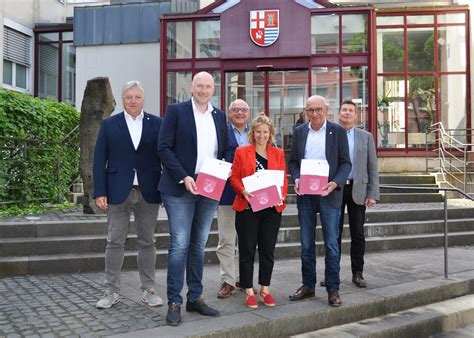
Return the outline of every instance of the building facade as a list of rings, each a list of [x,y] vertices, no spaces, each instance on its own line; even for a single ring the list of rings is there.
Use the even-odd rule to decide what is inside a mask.
[[[24,0],[18,12],[15,0],[2,0],[0,4],[0,51],[4,51],[1,72],[4,87],[75,104],[79,110],[87,80],[99,76],[109,77],[117,104],[116,112],[122,110],[120,99],[121,85],[132,78],[142,81],[147,91],[145,110],[163,116],[167,105],[190,98],[189,85],[193,74],[204,69],[215,77],[216,89],[213,104],[224,109],[236,98],[242,98],[250,104],[253,114],[263,111],[274,120],[278,131],[277,144],[287,150],[291,145],[292,131],[308,96],[318,94],[326,97],[330,106],[329,119],[337,121],[337,110],[342,100],[351,99],[358,104],[361,114],[357,121],[358,126],[372,132],[376,140],[381,171],[423,171],[425,144],[433,145],[434,140],[426,139],[425,131],[433,123],[441,121],[446,129],[472,129],[472,82],[471,71],[474,65],[470,50],[473,40],[469,0],[405,1],[376,0],[372,1],[278,0],[245,1],[233,0],[206,1],[182,0],[123,0],[101,1],[71,0]]]

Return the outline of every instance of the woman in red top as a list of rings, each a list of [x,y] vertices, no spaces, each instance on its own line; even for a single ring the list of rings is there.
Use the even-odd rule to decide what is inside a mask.
[[[281,222],[281,214],[285,207],[284,199],[286,198],[288,182],[286,176],[286,164],[283,150],[273,146],[275,139],[275,130],[271,121],[266,115],[259,115],[252,121],[248,135],[251,144],[247,146],[242,146],[236,149],[230,180],[231,185],[236,193],[236,197],[233,204],[233,208],[236,212],[236,229],[239,240],[239,254],[240,286],[245,289],[247,295],[246,306],[256,308],[258,303],[253,290],[253,276],[255,251],[258,244],[259,260],[259,283],[261,287],[259,295],[263,303],[268,306],[276,306],[275,301],[270,293],[269,288],[274,262],[274,251]],[[282,188],[282,201],[278,205],[255,212],[250,208],[249,199],[254,196],[245,189],[241,179],[253,174],[258,170],[266,169],[279,170],[284,170],[284,184]]]

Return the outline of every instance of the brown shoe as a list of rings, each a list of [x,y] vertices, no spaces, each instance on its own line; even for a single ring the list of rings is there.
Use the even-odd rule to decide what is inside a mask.
[[[223,283],[222,283],[221,287],[218,292],[217,294],[217,298],[227,298],[231,296],[234,292],[235,291],[235,287],[225,282]]]
[[[367,284],[361,272],[355,272],[357,273],[353,274],[352,281],[356,286],[360,288],[364,288],[367,287]]]
[[[289,300],[292,301],[297,301],[302,300],[306,298],[314,297],[315,295],[315,290],[306,286],[302,285],[295,293],[289,296]]]
[[[328,292],[328,302],[330,306],[335,307],[339,307],[342,303],[341,299],[337,290],[336,290],[333,289]]]

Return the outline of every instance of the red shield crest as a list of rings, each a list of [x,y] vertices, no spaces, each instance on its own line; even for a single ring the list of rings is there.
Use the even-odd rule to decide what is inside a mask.
[[[273,10],[260,10],[250,11],[250,36],[253,42],[259,46],[265,47],[271,45],[278,39],[279,33],[279,9]]]

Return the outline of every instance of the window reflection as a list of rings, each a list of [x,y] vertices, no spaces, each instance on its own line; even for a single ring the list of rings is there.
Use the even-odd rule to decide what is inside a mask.
[[[329,105],[328,119],[333,121],[337,121],[338,108],[340,103],[339,94],[339,67],[314,67],[312,70],[312,85],[313,83],[312,92],[313,95],[319,95],[324,97]]]
[[[466,71],[466,30],[464,26],[447,26],[447,27],[438,27],[438,56],[440,71],[444,72],[449,71]]]
[[[379,52],[377,54],[377,66],[378,72],[403,72],[404,68],[404,32],[402,28],[397,28],[393,29],[379,29],[377,32],[377,47]]]
[[[448,75],[441,75],[439,81],[439,95],[440,119],[446,129],[463,129],[467,128],[466,113],[466,75],[462,74],[450,74]],[[460,141],[465,143],[466,139],[460,139]]]
[[[425,141],[425,134],[428,130],[430,126],[434,123],[436,115],[435,84],[435,76],[410,76],[408,79],[408,89],[409,93],[408,102],[408,147],[424,147]]]
[[[352,100],[357,106],[360,113],[356,117],[355,125],[363,129],[366,129],[368,108],[368,66],[353,66],[351,67],[343,67],[342,75],[343,89],[343,96],[341,102],[345,100]]]
[[[367,32],[368,28],[367,23],[367,14],[356,14],[352,15],[342,15],[342,53],[350,53],[367,52],[367,47],[368,34]]]
[[[330,54],[339,53],[339,16],[334,14],[330,15],[316,15],[311,17],[311,50],[313,54]]]
[[[56,100],[58,99],[58,74],[59,52],[57,44],[40,44],[39,47],[39,53],[38,57],[39,61],[38,72],[39,70],[38,87],[38,96],[44,98],[49,97]]]
[[[251,119],[255,117],[256,113],[264,111],[264,72],[256,71],[258,72],[232,72],[226,73],[226,105],[229,106],[231,102],[237,99],[241,99],[247,102],[250,108]]]
[[[196,22],[196,58],[206,58],[219,57],[220,53],[220,21],[213,20],[215,21],[200,21]]]
[[[191,72],[168,72],[167,77],[167,90],[166,105],[185,101],[190,99],[191,95],[190,90],[191,76]]]
[[[418,72],[419,71],[434,71],[434,28],[423,27],[425,28],[408,28],[408,44],[407,48],[408,52],[408,71]]]
[[[192,44],[192,24],[189,20],[185,22],[169,22],[167,25],[167,59],[174,59],[191,58]]]
[[[378,147],[387,148],[405,148],[405,86],[403,77],[399,76],[387,76],[385,77],[378,77],[377,84],[378,99],[377,108],[377,136]]]

